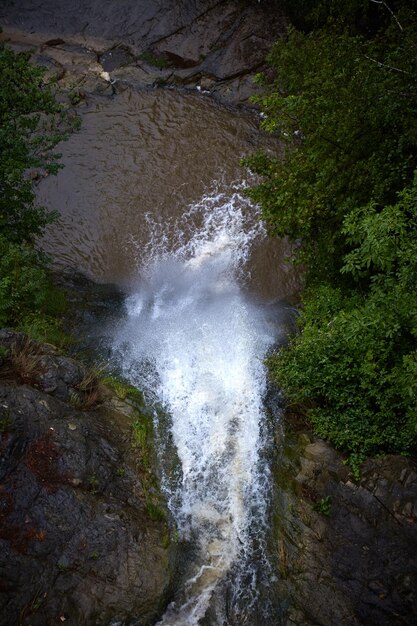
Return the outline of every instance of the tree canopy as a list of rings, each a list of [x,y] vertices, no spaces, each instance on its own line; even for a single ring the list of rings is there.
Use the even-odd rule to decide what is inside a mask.
[[[56,216],[56,212],[49,212],[37,204],[33,186],[34,179],[44,175],[53,174],[60,168],[54,149],[58,142],[64,139],[77,122],[77,118],[57,102],[52,86],[43,82],[45,70],[30,64],[30,53],[16,53],[1,45],[0,50],[0,326],[8,325],[20,327],[28,331],[38,329],[57,328],[53,316],[63,299],[52,286],[47,271],[47,259],[35,246],[36,239]]]
[[[44,68],[32,66],[29,62],[30,55],[25,53],[17,54],[3,46],[0,51],[0,226],[2,234],[9,240],[17,242],[33,240],[55,216],[35,204],[35,197],[32,186],[31,173],[38,171],[45,173],[55,173],[59,167],[56,161],[57,157],[52,151],[58,142],[66,136],[65,129],[60,128],[65,120],[63,109],[57,102],[51,89],[42,83]]]
[[[271,370],[291,400],[304,404],[317,431],[353,454],[415,450],[417,442],[416,378],[417,338],[416,270],[417,216],[417,18],[406,2],[396,2],[394,8],[383,2],[310,2],[310,9],[319,27],[289,28],[288,36],[275,44],[268,59],[272,70],[258,79],[266,92],[256,99],[264,114],[263,127],[276,136],[284,146],[284,157],[259,153],[244,162],[261,176],[261,182],[249,192],[259,205],[272,233],[302,242],[295,259],[305,265],[307,288],[303,299],[304,307],[299,320],[301,333],[270,359]],[[352,13],[361,13],[360,28],[350,22]],[[377,9],[379,19],[369,21]]]

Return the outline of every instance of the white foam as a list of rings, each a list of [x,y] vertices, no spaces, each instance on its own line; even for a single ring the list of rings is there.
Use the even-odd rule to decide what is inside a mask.
[[[171,510],[182,538],[192,538],[197,546],[179,606],[171,606],[160,623],[165,626],[196,625],[205,613],[218,583],[238,560],[244,563],[250,552],[255,515],[258,529],[266,509],[265,484],[267,473],[260,465],[263,415],[262,400],[265,390],[264,354],[274,340],[261,307],[248,300],[240,288],[253,242],[265,236],[263,227],[248,201],[237,188],[229,196],[214,192],[187,209],[180,224],[157,225],[152,222],[149,242],[140,259],[141,276],[137,289],[127,301],[128,316],[115,339],[115,346],[124,353],[123,363],[124,373],[133,383],[150,385],[171,416],[171,432],[181,464],[181,478],[174,488],[168,478],[165,482]],[[142,363],[152,363],[152,376],[141,367]]]

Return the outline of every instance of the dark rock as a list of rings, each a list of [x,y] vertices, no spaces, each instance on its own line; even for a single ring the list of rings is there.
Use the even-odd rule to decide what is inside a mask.
[[[46,41],[44,45],[46,46],[53,47],[60,45],[65,44],[65,42],[63,39],[59,38],[54,38]]]
[[[45,54],[40,53],[32,55],[31,60],[33,63],[46,69],[43,80],[46,84],[52,80],[58,81],[64,76],[65,72],[64,68],[56,61]]]
[[[42,356],[42,372],[37,380],[41,388],[50,389],[51,394],[27,385],[0,384],[0,419],[3,427],[0,436],[0,625],[5,626],[16,624],[39,626],[58,623],[64,619],[73,624],[99,625],[113,623],[149,624],[155,619],[165,603],[171,570],[165,522],[151,520],[147,512],[147,490],[142,477],[150,473],[141,466],[139,452],[131,446],[132,407],[128,404],[119,411],[109,399],[91,413],[79,411],[59,399],[70,386],[78,383],[83,368],[70,358],[50,354]],[[0,331],[3,345],[21,336],[7,331]]]
[[[99,56],[99,61],[105,71],[110,72],[116,69],[123,67],[132,63],[136,60],[134,56],[126,47],[117,46],[110,49],[105,52]]]
[[[65,401],[69,400],[72,392],[81,385],[87,374],[86,369],[73,359],[65,356],[59,355],[53,346],[46,344],[39,344],[28,339],[25,334],[3,329],[0,333],[0,346],[9,351],[9,377],[19,382],[29,382],[45,392]],[[7,364],[7,357],[5,363]]]
[[[360,483],[355,482],[348,474],[348,468],[342,463],[343,459],[330,445],[316,438],[311,442],[298,434],[287,434],[287,441],[276,471],[277,497],[275,513],[275,542],[274,553],[278,555],[277,567],[282,576],[276,585],[277,607],[287,606],[286,614],[276,623],[301,625],[320,624],[324,626],[365,624],[371,626],[413,625],[417,611],[417,522],[412,513],[417,497],[417,483],[407,478],[415,475],[415,461],[398,456],[388,456],[382,459],[368,460],[363,468]],[[330,509],[322,506],[326,501],[331,503]]]
[[[278,3],[248,2],[241,0],[189,0],[179,3],[173,0],[162,3],[151,0],[126,0],[122,3],[116,3],[111,0],[91,0],[69,4],[63,0],[39,0],[35,12],[29,0],[17,0],[0,8],[0,20],[8,36],[22,30],[28,33],[56,33],[56,37],[42,44],[42,54],[46,52],[70,74],[80,74],[80,59],[72,55],[78,69],[71,68],[69,61],[70,46],[83,46],[86,58],[93,48],[97,52],[104,72],[118,71],[122,67],[134,67],[137,59],[153,56],[156,62],[166,61],[174,74],[171,83],[197,85],[200,78],[215,78],[217,88],[209,87],[219,100],[234,104],[247,104],[249,96],[256,91],[252,79],[254,74],[265,67],[265,58],[275,40],[286,31],[286,18]],[[87,82],[86,91],[111,95],[102,85]],[[145,60],[139,64],[149,74],[149,66]],[[84,73],[91,73],[91,67],[87,63]],[[74,80],[74,76],[68,76],[68,86]],[[193,77],[186,72],[193,69]],[[167,83],[167,76],[159,79]],[[156,78],[151,84],[157,84]],[[146,79],[144,85],[150,84]]]
[[[68,401],[71,394],[71,390],[79,386],[85,375],[85,369],[72,359],[61,356],[52,356],[48,355],[40,358],[40,371],[35,381],[42,390],[53,395],[61,400]]]
[[[22,343],[26,339],[26,335],[22,332],[18,332],[8,329],[0,329],[0,346],[6,349],[6,350],[10,350],[12,346],[18,343]]]

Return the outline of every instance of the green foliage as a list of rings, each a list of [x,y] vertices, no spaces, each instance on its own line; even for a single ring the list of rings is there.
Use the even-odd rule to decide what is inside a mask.
[[[52,286],[47,269],[47,258],[34,248],[35,239],[42,233],[45,226],[55,218],[56,214],[36,205],[32,181],[40,176],[56,173],[59,167],[56,161],[58,156],[53,150],[57,143],[66,137],[68,132],[74,125],[70,116],[56,101],[51,87],[43,83],[44,69],[31,65],[29,61],[30,55],[25,53],[17,54],[0,45],[0,281],[0,327],[6,325],[20,328],[37,340],[50,341],[63,345],[67,339],[55,317],[63,312],[65,305],[65,295]]]
[[[158,503],[158,502],[151,498],[146,499],[146,511],[149,518],[153,521],[166,521],[166,517],[167,517],[165,512]]]
[[[4,433],[9,432],[10,429],[12,425],[12,421],[10,417],[6,416],[8,417],[1,417],[0,420],[0,433]]]
[[[271,370],[291,401],[310,407],[309,416],[318,434],[329,439],[338,447],[356,454],[369,454],[378,452],[411,451],[417,448],[417,304],[415,296],[417,261],[415,253],[417,242],[417,181],[412,187],[402,192],[396,205],[386,207],[378,213],[372,204],[346,218],[343,230],[357,247],[346,256],[342,271],[360,277],[367,276],[370,285],[366,291],[322,285],[306,292],[299,323],[302,333],[292,339],[289,346],[270,358]]]
[[[350,454],[348,458],[342,463],[349,466],[355,480],[359,482],[361,475],[361,466],[363,462],[364,462],[366,458],[366,454],[363,452],[356,452]]]
[[[145,467],[149,467],[150,462],[151,446],[152,445],[150,439],[152,430],[151,429],[151,425],[146,416],[140,416],[140,419],[135,420],[132,425],[132,430],[133,444],[140,452],[142,462]]]
[[[150,51],[146,51],[141,53],[138,58],[148,64],[156,67],[159,69],[165,69],[171,66],[171,64],[169,60],[163,57],[159,57]]]
[[[400,194],[398,202],[378,211],[373,203],[352,213],[344,220],[343,231],[355,248],[345,256],[342,272],[350,274],[357,279],[367,278],[369,286],[366,290],[348,289],[325,285],[313,288],[305,294],[304,307],[299,320],[302,333],[293,338],[289,346],[270,359],[272,371],[292,401],[311,406],[310,418],[318,434],[331,440],[336,446],[356,454],[369,454],[378,452],[411,451],[417,448],[417,304],[415,296],[417,269],[417,181]]]
[[[88,479],[89,486],[90,488],[90,492],[95,495],[98,493],[99,481],[97,477],[96,472],[93,472]]]
[[[417,272],[417,117],[417,94],[416,15],[402,2],[396,3],[400,13],[381,20],[366,37],[345,32],[346,20],[335,20],[333,2],[311,3],[327,10],[327,26],[306,34],[291,30],[286,41],[277,42],[269,58],[277,76],[269,85],[261,78],[268,92],[257,100],[265,113],[264,126],[284,143],[284,159],[259,153],[245,162],[262,177],[261,182],[249,193],[260,205],[272,233],[301,242],[296,258],[307,266],[307,287],[299,320],[300,333],[269,359],[270,372],[285,391],[287,399],[307,413],[316,433],[332,441],[337,447],[350,453],[350,463],[356,476],[365,455],[389,452],[413,453],[417,450],[417,305],[415,296]],[[345,19],[356,2],[340,3],[337,9]]]
[[[33,313],[26,316],[18,327],[18,330],[20,330],[27,334],[32,340],[42,343],[49,343],[60,348],[65,348],[72,342],[72,338],[63,330],[61,319],[55,317],[56,314],[45,314]]]
[[[60,321],[55,317],[64,312],[66,305],[65,294],[51,285],[50,279],[46,267],[46,258],[27,243],[17,244],[9,241],[4,237],[0,235],[0,327],[9,326],[14,326],[25,332],[32,338],[38,341],[46,341],[61,346],[68,342],[68,338],[62,330]]]
[[[414,0],[391,0],[387,3],[371,0],[323,0],[284,0],[285,9],[293,24],[299,29],[306,32],[331,24],[342,30],[346,30],[352,34],[363,34],[370,35],[387,26],[392,18],[391,10],[395,14],[407,7],[413,8]]]
[[[41,311],[47,301],[48,278],[43,265],[43,260],[40,254],[27,244],[18,245],[9,241],[4,237],[0,235],[0,326],[5,326],[16,321],[20,321],[34,310]]]
[[[132,401],[135,406],[141,406],[143,403],[143,396],[142,392],[132,385],[128,383],[119,377],[114,375],[108,375],[100,380],[102,383],[112,389],[119,399],[124,400],[128,399]]]
[[[313,504],[313,509],[317,512],[325,516],[330,516],[331,508],[331,496],[325,496]]]
[[[52,90],[46,85],[41,84],[45,70],[29,63],[29,54],[23,53],[17,54],[0,45],[0,218],[0,228],[3,235],[14,242],[31,241],[42,232],[44,226],[53,220],[55,215],[36,205],[31,178],[31,171],[36,175],[56,173],[58,167],[53,149],[59,141],[65,138],[70,126],[70,121],[60,104],[56,102]]]
[[[137,417],[132,424],[132,434],[133,446],[138,450],[143,470],[142,483],[146,505],[146,511],[149,518],[154,521],[166,521],[166,512],[161,505],[161,500],[156,481],[156,477],[152,470],[152,459],[154,455],[153,428],[151,417],[137,411]]]
[[[277,135],[284,145],[284,158],[260,154],[245,160],[245,164],[262,176],[262,182],[250,192],[251,197],[262,206],[263,216],[268,222],[272,233],[304,241],[298,255],[308,266],[311,275],[321,279],[339,271],[348,244],[340,229],[345,215],[371,201],[381,204],[395,202],[395,195],[410,179],[417,164],[417,119],[414,113],[417,105],[417,56],[414,51],[417,32],[416,20],[410,16],[403,32],[393,27],[386,32],[383,39],[366,40],[360,37],[353,37],[332,28],[305,35],[292,29],[287,38],[276,43],[270,55],[270,63],[276,70],[277,77],[270,85],[260,78],[268,93],[256,99],[265,114],[263,128]]]

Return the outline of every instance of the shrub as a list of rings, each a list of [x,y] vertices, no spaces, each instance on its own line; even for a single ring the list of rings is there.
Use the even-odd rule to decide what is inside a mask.
[[[53,174],[58,170],[57,155],[53,153],[53,149],[60,140],[64,139],[71,126],[70,118],[61,105],[57,103],[51,88],[41,82],[45,69],[29,64],[30,53],[17,53],[0,46],[0,228],[3,235],[13,242],[31,241],[42,232],[44,226],[54,219],[56,214],[36,205],[30,173]]]
[[[303,33],[291,28],[287,38],[276,43],[269,58],[275,73],[272,81],[260,78],[267,92],[257,100],[265,114],[263,126],[284,142],[284,159],[270,154],[257,154],[245,161],[262,179],[249,193],[260,205],[271,232],[301,242],[296,256],[307,267],[307,287],[299,320],[300,333],[269,359],[271,373],[285,391],[288,400],[305,410],[316,432],[350,454],[355,466],[365,455],[383,452],[413,452],[417,450],[417,305],[415,301],[417,232],[417,123],[415,113],[417,105],[416,14],[402,0],[397,1],[398,16],[387,10],[387,3],[377,3],[386,14],[369,29],[362,27],[360,35],[349,23],[349,15],[362,7],[354,0],[345,3],[314,1],[307,3],[322,27]],[[366,27],[370,6],[367,2],[362,13]]]
[[[18,245],[7,240],[4,236],[0,236],[0,327],[21,322],[25,317],[35,311],[40,312],[47,305],[49,284],[43,256],[27,244]]]
[[[410,14],[401,31],[394,26],[373,40],[350,36],[334,26],[305,35],[291,28],[286,40],[280,40],[274,46],[269,57],[270,64],[276,71],[276,78],[271,82],[258,77],[267,92],[255,99],[265,114],[262,124],[267,131],[275,133],[284,146],[284,157],[260,153],[243,161],[262,178],[262,182],[250,191],[251,198],[260,204],[271,233],[304,242],[298,253],[300,260],[306,263],[311,280],[327,280],[330,273],[334,280],[341,282],[340,269],[349,246],[342,230],[343,218],[352,211],[373,201],[379,205],[395,202],[397,193],[410,182],[417,164],[417,119],[414,113],[417,103],[417,58],[415,54],[417,23],[414,14]]]
[[[51,285],[47,269],[47,258],[34,248],[35,239],[43,232],[44,227],[56,217],[56,213],[47,211],[36,204],[32,180],[40,175],[56,173],[59,167],[54,148],[74,126],[74,120],[56,100],[51,86],[43,83],[45,69],[31,65],[29,53],[15,53],[0,44],[0,278],[0,326],[8,325],[22,328],[37,339],[65,341],[55,316],[63,312],[65,296]]]
[[[416,304],[409,313],[392,310],[393,299],[390,294],[385,300],[382,294],[372,297],[342,296],[340,290],[329,287],[321,287],[307,293],[300,319],[301,334],[294,337],[287,348],[283,348],[269,359],[269,366],[274,377],[284,390],[289,401],[308,410],[309,418],[317,434],[332,441],[336,447],[351,453],[374,454],[378,452],[413,451],[417,446],[417,415],[416,396],[417,350],[416,337],[407,334],[411,319],[417,312]]]
[[[412,186],[400,193],[398,203],[379,210],[372,204],[354,212],[345,219],[343,229],[354,249],[345,256],[342,272],[362,281],[365,275],[370,286],[365,290],[347,289],[326,285],[315,287],[306,292],[299,325],[302,332],[292,340],[289,346],[270,359],[271,370],[292,401],[309,406],[310,419],[318,434],[329,439],[338,447],[353,453],[370,454],[380,452],[409,452],[417,449],[417,302],[415,296],[417,269],[417,178]]]

